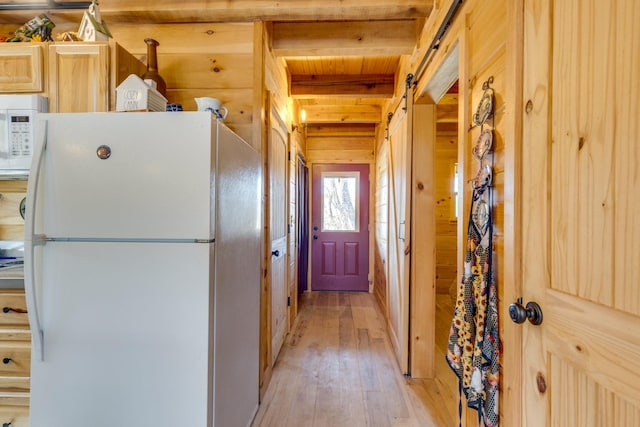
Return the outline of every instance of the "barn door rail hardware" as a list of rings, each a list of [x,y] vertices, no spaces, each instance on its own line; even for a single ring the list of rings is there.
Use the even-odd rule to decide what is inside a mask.
[[[404,96],[403,94],[404,105],[402,108],[405,113],[408,109],[408,103],[409,89],[412,88],[414,75],[410,73],[409,73],[406,78],[405,91]]]
[[[91,6],[92,2],[58,2],[54,0],[47,0],[46,2],[30,3],[22,3],[0,2],[0,10],[30,10],[53,9],[86,9]]]
[[[465,0],[454,0],[436,33],[431,43],[412,78],[415,83],[431,61],[432,57],[439,48],[442,40],[450,27],[457,12],[461,7]]]
[[[394,114],[392,113],[394,112],[389,112],[387,116],[386,126],[385,131],[385,140],[389,140],[389,133],[390,131],[389,126],[390,128],[390,123]]]

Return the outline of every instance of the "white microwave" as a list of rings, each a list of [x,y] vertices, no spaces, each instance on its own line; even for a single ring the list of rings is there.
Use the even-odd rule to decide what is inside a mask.
[[[38,113],[48,111],[48,99],[38,95],[17,95],[0,95],[0,175],[28,175],[34,148],[35,119]]]

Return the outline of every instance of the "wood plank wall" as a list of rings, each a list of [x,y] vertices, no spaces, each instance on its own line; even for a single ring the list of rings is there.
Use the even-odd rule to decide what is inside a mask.
[[[167,83],[167,97],[169,102],[181,103],[186,111],[197,111],[194,97],[212,97],[220,99],[229,110],[229,115],[225,123],[247,141],[252,142],[254,58],[253,23],[235,23],[231,24],[207,23],[208,24],[110,25],[110,30],[115,38],[131,53],[146,62],[146,45],[143,38],[150,37],[156,39],[160,44],[157,49],[159,71]]]
[[[457,270],[461,272],[466,223],[464,218],[468,213],[470,198],[469,184],[465,184],[476,175],[479,163],[470,153],[480,133],[480,128],[472,126],[471,118],[483,93],[482,84],[489,76],[493,76],[495,93],[495,119],[487,124],[494,127],[494,153],[491,160],[494,168],[493,186],[494,198],[493,204],[494,244],[494,272],[498,288],[501,336],[504,329],[504,318],[509,301],[504,301],[505,288],[515,284],[504,282],[505,234],[504,222],[505,158],[505,144],[514,144],[516,141],[505,141],[502,135],[511,134],[506,126],[513,124],[505,120],[507,80],[506,69],[509,56],[506,41],[508,36],[507,5],[502,3],[488,7],[482,0],[467,0],[458,12],[446,35],[440,42],[440,47],[431,58],[420,78],[415,89],[416,96],[420,97],[427,93],[425,89],[444,62],[449,51],[457,44],[460,52],[459,77],[460,121],[457,142],[461,152],[458,158],[460,178],[463,190],[461,211],[462,220],[457,222]],[[420,50],[410,57],[402,57],[398,72],[398,83],[394,96],[383,109],[383,117],[397,105],[404,93],[403,76],[414,73],[424,54],[425,49],[429,46],[452,2],[447,0],[436,6],[433,15],[428,20],[420,39]],[[385,226],[382,210],[376,210],[376,248],[386,248],[386,236],[378,225]],[[384,135],[379,135],[377,141],[377,165],[383,164],[385,153],[383,143]],[[375,284],[376,294],[385,295],[386,283],[376,270]],[[517,412],[519,403],[510,401],[508,405],[503,400],[500,404],[502,417],[507,412]],[[469,409],[465,415],[467,426],[477,425],[477,413]],[[384,188],[385,171],[379,171],[378,192]]]
[[[387,313],[388,309],[386,301],[388,292],[387,287],[388,234],[389,218],[389,188],[388,145],[384,143],[384,135],[377,137],[379,143],[376,150],[375,199],[375,213],[374,278],[374,293],[382,309],[383,313]]]
[[[167,84],[167,98],[170,103],[181,103],[185,111],[197,111],[194,97],[214,97],[220,99],[229,110],[229,115],[225,123],[248,142],[252,142],[254,63],[253,23],[158,24],[120,24],[116,22],[109,22],[109,28],[114,38],[127,50],[146,64],[147,54],[144,39],[148,37],[156,39],[160,44],[157,49],[159,71]],[[65,23],[57,26],[54,30],[54,38],[63,31],[77,31],[78,25]],[[0,24],[0,34],[8,34],[16,29],[16,25]]]
[[[457,221],[455,215],[455,195],[453,191],[454,171],[454,166],[457,162],[458,149],[457,132],[437,132],[436,137],[435,156],[436,162],[435,170],[436,214],[436,293],[449,294],[452,283],[457,283]]]
[[[328,124],[326,125],[311,125],[307,128],[306,137],[307,158],[310,163],[373,163],[374,159],[375,126],[370,124],[332,125]]]

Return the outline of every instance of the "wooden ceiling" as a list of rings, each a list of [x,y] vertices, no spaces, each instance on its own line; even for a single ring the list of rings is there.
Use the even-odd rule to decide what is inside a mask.
[[[188,22],[244,22],[258,20],[271,22],[272,46],[274,54],[285,59],[291,78],[291,94],[307,112],[307,123],[379,123],[381,119],[381,105],[393,95],[400,56],[412,54],[423,25],[434,7],[435,0],[245,0],[223,1],[197,0],[99,0],[101,14],[106,21],[139,23]],[[31,18],[37,5],[56,22],[64,22],[66,17],[77,17],[77,8],[72,10],[61,8],[80,3],[73,0],[15,0],[0,4],[0,20],[23,22]],[[18,6],[28,10],[14,10]]]
[[[284,58],[290,75],[290,93],[307,113],[307,124],[345,123],[380,123],[382,119],[382,104],[393,95],[396,82],[396,75],[401,55],[410,55],[417,44],[418,24],[422,20],[415,19],[401,20],[308,22],[274,22],[272,28],[272,49],[275,54]]]

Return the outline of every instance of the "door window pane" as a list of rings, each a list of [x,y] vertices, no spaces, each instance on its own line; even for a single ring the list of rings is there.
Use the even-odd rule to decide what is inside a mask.
[[[359,172],[349,173],[339,172],[341,173],[324,173],[322,179],[322,188],[323,192],[322,203],[322,231],[358,231],[359,227],[358,220],[358,190]]]

